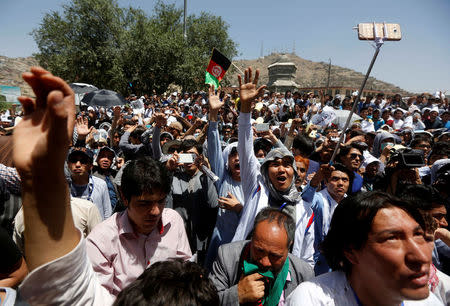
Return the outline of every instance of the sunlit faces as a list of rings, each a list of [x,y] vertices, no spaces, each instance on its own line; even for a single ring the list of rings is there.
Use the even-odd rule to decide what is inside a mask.
[[[97,158],[97,163],[100,168],[104,170],[106,170],[110,168],[113,162],[115,155],[114,153],[108,150],[101,150]]]
[[[287,190],[291,186],[294,175],[293,161],[291,156],[286,156],[281,159],[279,158],[269,162],[268,167],[268,174],[269,178],[275,189],[282,192]]]
[[[348,153],[344,156],[341,157],[341,161],[346,167],[347,168],[352,170],[353,171],[357,171],[360,166],[362,161],[363,161],[363,156],[361,152],[357,149],[355,148],[351,148]]]
[[[376,176],[378,172],[380,167],[380,162],[379,164],[378,160],[367,165],[365,169],[364,175],[370,178],[372,178]]]
[[[400,302],[406,299],[415,300],[424,299],[429,295],[428,284],[428,278],[432,251],[425,239],[423,230],[415,220],[405,211],[396,207],[380,209],[375,216],[365,245],[359,250],[352,250],[346,253],[346,257],[352,263],[352,267],[350,279],[354,279],[358,283],[370,285],[376,290],[376,294],[381,294],[391,298],[396,298]]]
[[[250,253],[251,261],[259,266],[260,269],[265,270],[269,270],[276,273],[280,271],[287,257],[289,248],[288,243],[288,237],[283,225],[279,226],[277,222],[269,222],[267,219],[257,224],[254,230],[250,246]]]
[[[433,207],[431,211],[430,212],[431,215],[437,223],[440,228],[446,228],[448,225],[446,218],[447,212],[445,205],[433,205]]]
[[[307,168],[304,162],[300,161],[296,161],[297,174],[298,174],[295,182],[296,188],[299,188],[304,182],[306,177],[307,169]]]
[[[188,174],[193,175],[197,172],[198,168],[196,164],[194,163],[191,163],[187,164],[183,164],[183,166],[185,170]],[[196,147],[193,147],[181,153],[190,153],[195,155],[196,156],[200,155],[199,154],[198,151]]]
[[[333,198],[335,200],[338,202],[343,198],[349,187],[349,178],[347,174],[347,173],[340,171],[336,171],[338,170],[332,172],[326,184],[327,185],[327,189],[330,194]]]
[[[148,234],[152,232],[155,227],[157,227],[159,221],[160,221],[163,210],[165,206],[167,194],[163,193],[159,190],[155,190],[151,193],[144,192],[141,196],[132,196],[128,202],[125,198],[125,204],[127,208],[128,217],[135,230],[139,233],[144,234]]]
[[[89,175],[90,171],[92,168],[92,162],[85,154],[81,153],[73,153],[69,156],[68,161],[68,166],[71,173],[72,177],[85,177]]]
[[[240,173],[240,169],[239,156],[237,152],[231,152],[228,157],[228,167],[231,173],[232,178],[236,181],[240,181],[241,180]]]

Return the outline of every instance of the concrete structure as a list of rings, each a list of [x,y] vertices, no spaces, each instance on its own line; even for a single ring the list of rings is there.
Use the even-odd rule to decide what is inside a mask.
[[[291,62],[285,53],[278,58],[276,62],[268,66],[269,81],[267,86],[270,91],[279,92],[286,92],[287,90],[296,91],[299,87],[299,85],[295,83],[294,79],[295,79],[297,68],[295,64]]]

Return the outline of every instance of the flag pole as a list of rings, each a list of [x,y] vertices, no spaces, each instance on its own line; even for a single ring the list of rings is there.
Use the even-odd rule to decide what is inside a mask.
[[[244,72],[233,62],[231,62],[232,65],[243,75],[244,75]]]

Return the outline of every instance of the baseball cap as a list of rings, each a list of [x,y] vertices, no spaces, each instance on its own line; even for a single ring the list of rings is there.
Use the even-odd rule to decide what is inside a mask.
[[[85,147],[72,147],[69,151],[68,155],[68,159],[72,156],[76,154],[80,154],[84,155],[88,157],[91,163],[93,162],[93,159],[94,155],[93,151]]]

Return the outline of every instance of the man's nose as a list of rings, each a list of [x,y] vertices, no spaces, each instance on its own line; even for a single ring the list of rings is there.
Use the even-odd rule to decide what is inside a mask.
[[[407,266],[414,270],[420,270],[423,264],[431,263],[431,249],[427,245],[425,239],[419,241],[415,241],[416,237],[407,240],[406,254],[405,259]]]
[[[259,261],[259,263],[262,268],[269,269],[271,267],[271,263],[268,257],[269,256],[263,256]]]
[[[162,210],[159,205],[155,204],[157,205],[152,205],[149,211],[150,214],[154,216],[160,215],[162,211]]]

